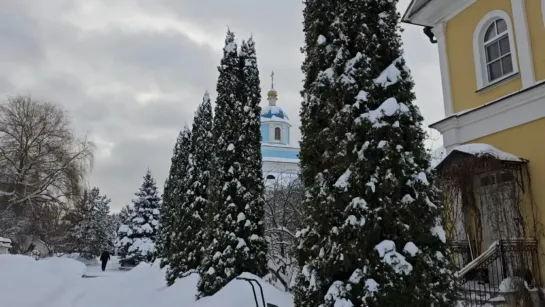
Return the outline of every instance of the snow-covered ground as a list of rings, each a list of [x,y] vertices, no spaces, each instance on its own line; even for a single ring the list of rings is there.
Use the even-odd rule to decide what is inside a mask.
[[[198,275],[194,274],[180,280],[170,287],[165,287],[164,274],[157,265],[142,264],[127,272],[119,271],[116,259],[112,259],[104,272],[96,265],[87,266],[80,262],[69,258],[50,258],[37,261],[30,257],[15,255],[0,255],[0,306],[21,307],[114,307],[124,306],[137,307],[181,307],[257,307],[251,287],[246,281],[234,280],[215,295],[195,302],[195,295]],[[253,275],[243,273],[243,277],[258,279],[263,288],[266,302],[282,307],[293,307],[292,297]],[[81,278],[84,274],[96,278]],[[263,305],[259,300],[259,307]]]

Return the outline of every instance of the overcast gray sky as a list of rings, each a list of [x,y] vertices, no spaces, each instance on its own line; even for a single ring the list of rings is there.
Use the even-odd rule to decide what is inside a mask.
[[[270,85],[270,71],[275,70],[275,87],[279,92],[279,103],[287,112],[296,128],[300,125],[298,116],[300,104],[302,45],[302,0],[115,0],[0,0],[0,96],[3,101],[9,95],[23,94],[61,104],[70,112],[75,127],[81,135],[87,134],[97,145],[96,161],[89,183],[97,186],[112,199],[112,208],[116,210],[128,203],[140,185],[145,171],[149,167],[161,187],[167,175],[173,146],[179,131],[185,123],[189,124],[205,90],[209,89],[214,100],[217,71],[227,27],[231,28],[240,40],[253,35],[257,45],[258,59],[264,96]],[[432,45],[419,27],[406,25],[403,36],[407,61],[416,82],[417,102],[428,124],[443,117],[441,86],[436,45]],[[293,129],[292,140],[298,141],[300,137],[299,129]],[[410,0],[400,0],[400,10],[404,11]]]

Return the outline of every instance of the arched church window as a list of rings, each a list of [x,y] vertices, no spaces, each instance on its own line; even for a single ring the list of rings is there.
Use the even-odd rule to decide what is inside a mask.
[[[275,140],[280,141],[281,139],[281,131],[280,127],[276,127],[274,130],[274,134]]]
[[[490,12],[481,19],[474,32],[473,43],[475,70],[477,77],[477,89],[480,90],[490,85],[510,77],[519,72],[518,69],[515,42],[513,29],[509,15],[505,11],[497,10]]]
[[[511,47],[509,43],[508,31],[506,22],[502,19],[497,19],[490,25],[485,33],[484,40],[484,44],[486,59],[486,63],[488,74],[488,82],[492,82],[513,72],[513,60],[511,54]]]

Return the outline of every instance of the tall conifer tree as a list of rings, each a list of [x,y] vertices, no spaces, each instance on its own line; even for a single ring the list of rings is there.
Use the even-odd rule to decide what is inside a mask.
[[[248,250],[240,255],[239,263],[244,264],[240,270],[250,272],[263,277],[267,272],[267,243],[264,238],[264,180],[262,170],[261,137],[261,124],[260,119],[261,109],[260,105],[261,99],[261,91],[255,43],[251,37],[247,42],[242,42],[240,55],[241,75],[241,100],[243,104],[244,119],[242,129],[245,133],[242,146],[243,156],[241,182],[246,191],[243,197],[245,205],[244,209],[245,219],[244,224],[239,222],[237,236],[245,240]]]
[[[306,37],[304,72],[305,82],[303,94],[301,159],[302,179],[308,194],[304,206],[307,216],[299,233],[299,261],[302,266],[295,291],[295,305],[301,306],[455,306],[456,290],[439,215],[441,209],[433,183],[435,177],[430,167],[429,158],[423,143],[426,136],[421,124],[422,117],[414,103],[413,82],[403,60],[395,0],[318,1],[306,0],[304,26]]]
[[[177,238],[174,244],[174,253],[167,276],[167,284],[172,285],[176,279],[182,277],[184,273],[198,269],[201,263],[206,245],[206,218],[210,203],[209,194],[210,169],[213,155],[212,120],[212,109],[209,95],[207,91],[195,115],[191,135],[191,145],[188,154],[185,175],[180,182],[179,186],[182,198],[179,199],[179,211],[176,218],[181,222],[177,228]]]
[[[185,175],[189,149],[190,145],[190,134],[187,125],[184,130],[180,131],[174,148],[168,177],[164,186],[163,197],[163,205],[161,206],[160,225],[157,246],[157,257],[161,258],[161,268],[169,264],[169,260],[172,256],[172,236],[175,230],[176,225],[176,204],[178,197],[178,186],[179,182]]]
[[[211,214],[212,219],[207,236],[211,239],[200,269],[201,277],[198,286],[199,297],[212,295],[218,291],[236,276],[235,267],[235,248],[238,242],[235,233],[237,225],[238,204],[242,202],[242,198],[240,194],[240,181],[242,153],[239,144],[239,139],[242,132],[240,122],[242,114],[242,104],[238,99],[239,77],[240,73],[238,52],[234,32],[228,31],[226,36],[221,63],[218,68],[219,74],[216,91],[217,95],[214,120],[214,141],[216,159],[215,182],[218,186],[213,188],[217,192]]]
[[[244,44],[239,56],[234,34],[228,30],[225,42],[224,55],[219,70],[214,126],[216,168],[214,183],[218,185],[213,188],[219,193],[214,198],[211,215],[212,219],[210,230],[207,235],[210,240],[200,271],[202,276],[198,286],[199,297],[212,295],[241,273],[246,272],[262,275],[266,274],[266,245],[263,239],[263,195],[262,176],[256,166],[262,161],[257,150],[260,138],[259,123],[259,83],[254,44]]]

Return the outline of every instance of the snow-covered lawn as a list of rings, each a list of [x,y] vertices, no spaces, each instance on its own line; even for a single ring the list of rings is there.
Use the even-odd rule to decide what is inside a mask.
[[[194,302],[198,275],[194,274],[177,281],[172,287],[165,287],[164,273],[155,265],[142,264],[127,272],[118,271],[116,258],[112,259],[104,273],[99,266],[86,267],[83,263],[67,258],[52,258],[36,261],[30,257],[10,255],[0,255],[0,306],[23,307],[115,307],[123,306],[134,307],[232,307],[256,307],[251,285],[241,280],[234,280],[214,296]],[[266,282],[259,280],[263,288],[266,302],[282,307],[293,307],[292,297],[288,294],[280,291]],[[95,276],[95,278],[82,278],[83,274]],[[243,277],[258,278],[249,274],[243,274]],[[261,300],[258,307],[262,307]]]

